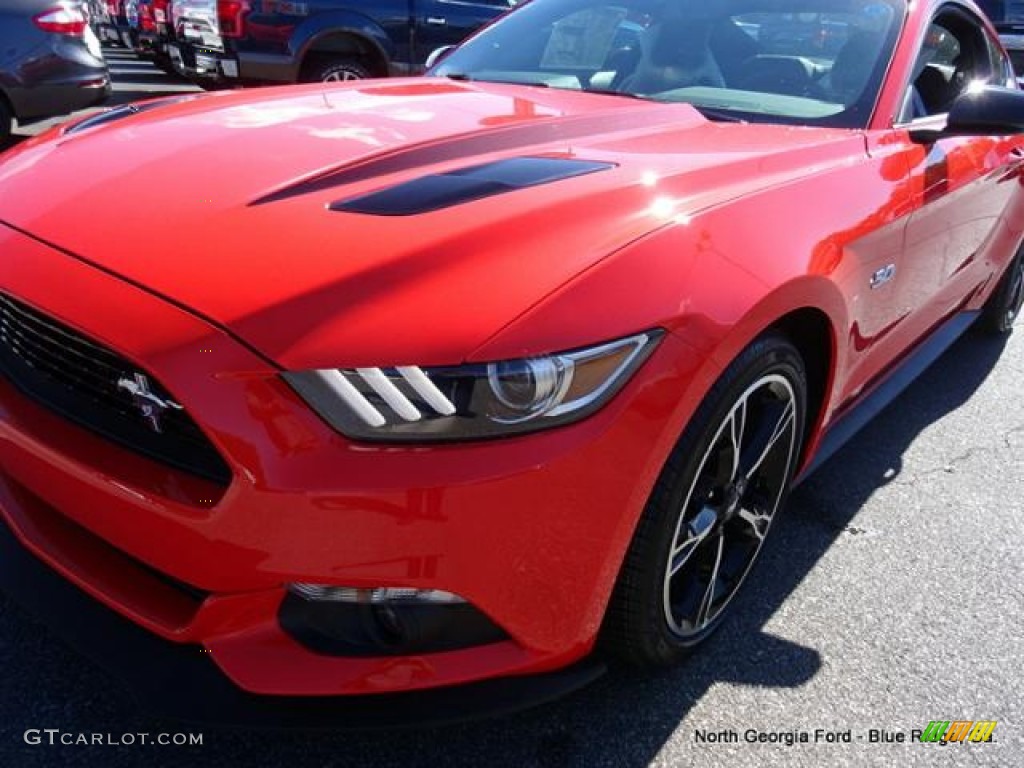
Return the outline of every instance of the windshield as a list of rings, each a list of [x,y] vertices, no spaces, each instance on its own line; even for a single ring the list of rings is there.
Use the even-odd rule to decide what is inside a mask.
[[[429,74],[462,79],[526,84],[544,87],[611,93],[657,101],[691,103],[711,118],[846,127],[866,127],[904,18],[906,3],[896,0],[618,0],[531,0],[445,57]]]

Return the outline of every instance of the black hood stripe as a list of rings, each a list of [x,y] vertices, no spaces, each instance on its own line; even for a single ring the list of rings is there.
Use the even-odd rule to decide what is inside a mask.
[[[554,157],[520,157],[506,159],[438,174],[428,175],[368,194],[330,203],[329,209],[333,211],[388,216],[403,216],[420,214],[511,191],[553,182],[609,169],[615,166],[611,163]]]
[[[327,190],[393,173],[404,173],[427,166],[498,152],[530,151],[533,146],[555,142],[573,142],[581,138],[624,131],[650,130],[653,125],[665,124],[667,105],[662,104],[646,108],[618,109],[565,117],[538,119],[534,122],[491,128],[471,134],[453,135],[440,140],[393,149],[316,175],[264,194],[248,203],[253,206],[271,203]]]

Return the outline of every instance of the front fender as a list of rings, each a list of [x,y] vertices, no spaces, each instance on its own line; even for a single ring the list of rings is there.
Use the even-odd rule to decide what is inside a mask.
[[[475,361],[510,359],[585,346],[654,327],[663,327],[679,340],[690,359],[690,378],[682,385],[675,408],[666,423],[656,453],[666,457],[697,408],[726,367],[758,336],[789,313],[811,308],[825,314],[832,329],[833,360],[842,361],[841,345],[849,314],[842,292],[827,274],[815,274],[813,250],[791,251],[791,258],[747,260],[730,258],[730,252],[710,247],[708,230],[699,219],[683,224],[673,224],[618,250],[541,301],[469,355]],[[834,369],[829,377],[823,413],[828,412],[837,376]],[[780,255],[797,245],[779,241],[760,246],[764,249],[779,248]],[[763,269],[751,271],[750,264],[763,264]],[[743,228],[732,216],[734,227]]]

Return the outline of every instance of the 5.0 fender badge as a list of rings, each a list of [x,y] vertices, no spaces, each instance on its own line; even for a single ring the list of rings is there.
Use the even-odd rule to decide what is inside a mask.
[[[875,289],[889,282],[895,277],[896,271],[896,264],[889,264],[877,270],[871,275],[870,284],[871,289]]]
[[[183,406],[172,400],[161,398],[151,391],[147,376],[136,371],[132,378],[122,377],[117,380],[117,388],[124,390],[132,395],[135,406],[148,421],[153,431],[157,433],[162,433],[160,422],[164,414],[169,410],[183,410]]]

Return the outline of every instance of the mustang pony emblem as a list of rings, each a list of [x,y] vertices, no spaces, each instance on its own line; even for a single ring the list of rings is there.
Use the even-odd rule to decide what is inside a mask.
[[[142,414],[149,422],[154,432],[162,433],[160,422],[163,415],[168,409],[183,410],[183,406],[170,399],[163,399],[154,394],[150,388],[148,378],[144,374],[136,372],[132,378],[122,377],[117,380],[117,388],[129,392],[133,397],[134,403]]]

